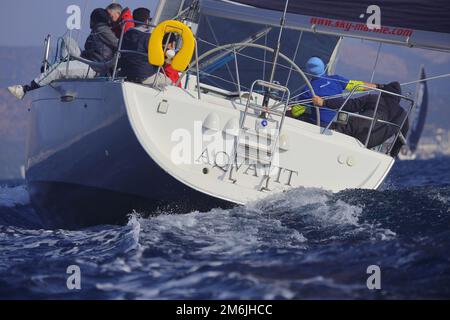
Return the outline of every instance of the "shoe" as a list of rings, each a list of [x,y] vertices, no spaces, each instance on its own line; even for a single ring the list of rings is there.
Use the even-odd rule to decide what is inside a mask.
[[[14,85],[16,86],[12,86],[8,87],[8,91],[18,99],[21,100],[23,99],[25,95],[25,91],[23,86],[19,85]]]

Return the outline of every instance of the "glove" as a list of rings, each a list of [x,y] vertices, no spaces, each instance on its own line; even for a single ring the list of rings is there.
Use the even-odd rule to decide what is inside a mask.
[[[384,90],[385,85],[383,84],[376,84],[376,88],[379,89]]]
[[[301,115],[305,113],[306,109],[306,107],[302,105],[296,105],[291,108],[291,114],[296,118],[300,117]]]

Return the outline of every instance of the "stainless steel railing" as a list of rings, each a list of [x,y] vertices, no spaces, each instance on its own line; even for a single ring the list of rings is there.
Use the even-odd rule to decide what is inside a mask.
[[[123,38],[125,33],[124,31],[126,23],[133,22],[137,24],[146,26],[150,28],[154,28],[157,26],[152,24],[147,23],[143,23],[135,20],[127,20],[121,22],[122,27],[121,35],[119,41],[117,52],[115,59],[114,67],[111,79],[114,82],[117,78],[117,74],[119,62],[122,53],[131,53],[140,55],[147,56],[147,53],[144,53],[130,50],[126,50],[122,49],[123,42]],[[197,89],[198,99],[201,99],[200,76],[198,53],[198,48],[197,41],[195,41],[196,72],[197,78],[196,80],[197,84]],[[159,74],[161,70],[160,66],[157,71],[157,74]],[[181,33],[184,32],[180,28]],[[155,84],[157,80],[155,77]],[[168,43],[164,44],[167,46]],[[181,79],[183,77],[180,77],[180,81]],[[178,85],[178,83],[175,84]]]
[[[335,123],[338,118],[339,114],[343,113],[348,115],[348,117],[354,117],[364,119],[370,121],[370,124],[368,134],[364,143],[364,147],[368,148],[369,142],[376,124],[380,123],[385,125],[397,127],[394,137],[393,142],[389,148],[386,153],[388,154],[391,152],[396,140],[398,139],[401,134],[402,129],[410,115],[414,107],[415,101],[412,99],[406,96],[381,89],[376,88],[372,88],[362,84],[361,84],[354,87],[350,93],[344,100],[342,104],[339,109],[335,110],[329,109],[337,113],[334,117],[322,131],[322,134],[331,128],[332,124]],[[383,94],[399,97],[402,101],[403,100],[407,101],[409,105],[409,109],[406,114],[400,125],[384,120],[378,118],[378,112],[381,96]],[[367,116],[347,111],[344,110],[348,102],[361,87],[369,90],[367,91],[374,91],[378,92],[378,96],[377,100],[372,117]]]
[[[125,32],[125,27],[127,23],[134,23],[141,26],[145,26],[149,28],[153,28],[157,26],[154,25],[149,23],[145,23],[138,21],[130,19],[123,21],[121,21],[121,35],[120,35],[118,47],[117,52],[115,59],[114,67],[112,75],[112,81],[116,80],[118,68],[119,61],[122,53],[133,53],[145,55],[145,54],[135,51],[126,50],[122,50],[123,39]]]

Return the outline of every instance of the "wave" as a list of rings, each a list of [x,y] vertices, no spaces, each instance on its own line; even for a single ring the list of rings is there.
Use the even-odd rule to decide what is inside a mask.
[[[12,214],[3,215],[5,211],[24,209],[25,197],[13,196],[27,189],[10,188],[11,194],[1,199],[15,199],[3,202],[17,207],[0,206],[0,296],[10,297],[13,288],[29,288],[29,292],[17,292],[18,297],[67,297],[67,292],[60,287],[66,280],[65,268],[73,263],[79,265],[84,276],[83,289],[76,298],[129,298],[262,299],[386,297],[404,298],[413,297],[449,297],[450,291],[439,284],[449,280],[447,252],[450,248],[449,211],[450,186],[433,187],[428,186],[413,188],[374,190],[348,190],[335,194],[324,190],[300,188],[281,193],[244,206],[185,214],[164,213],[149,217],[142,216],[139,212],[131,212],[127,226],[100,226],[78,231],[33,229],[11,223]],[[365,285],[366,267],[373,264],[389,269],[389,280],[385,284],[388,290],[381,296],[368,291]],[[8,189],[2,188],[3,194],[8,194]],[[406,274],[420,276],[411,279]],[[20,273],[28,277],[14,277]]]

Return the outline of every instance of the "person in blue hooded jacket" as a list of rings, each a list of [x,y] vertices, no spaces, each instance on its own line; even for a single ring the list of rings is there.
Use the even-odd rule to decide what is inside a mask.
[[[362,87],[358,87],[356,91],[363,91],[378,87],[379,85],[356,80],[350,80],[339,75],[327,75],[325,63],[319,57],[312,57],[307,61],[305,69],[308,75],[313,76],[310,82],[316,96],[327,97],[341,94],[345,91],[350,91],[360,84],[369,87],[369,89]],[[326,109],[320,109],[320,118],[321,126],[327,126],[333,119],[337,112]],[[298,118],[304,113],[307,107],[301,105],[297,105],[292,108],[291,113],[293,117]],[[299,100],[313,99],[313,95],[307,86],[302,89],[302,93],[299,97]],[[317,119],[315,109],[311,108],[311,122],[316,123]]]

